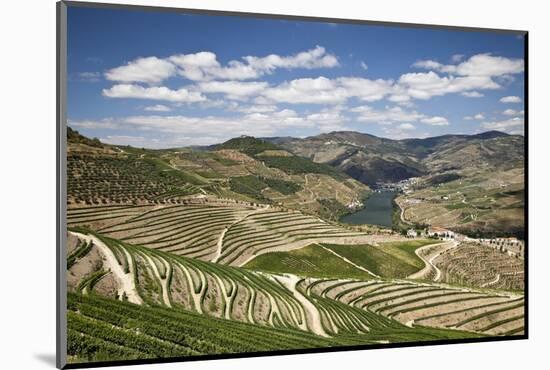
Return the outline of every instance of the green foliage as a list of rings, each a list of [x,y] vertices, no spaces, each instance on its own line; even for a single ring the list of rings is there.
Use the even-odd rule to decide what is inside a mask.
[[[77,288],[79,292],[84,292],[88,293],[92,292],[93,289],[96,283],[109,273],[109,271],[106,271],[102,269],[101,269],[92,273],[87,276],[82,280],[80,282]]]
[[[217,150],[224,149],[230,149],[237,150],[249,155],[253,156],[266,150],[280,150],[279,147],[266,141],[252,137],[248,136],[243,136],[231,139],[215,147]]]
[[[261,192],[261,191],[269,186],[266,183],[256,176],[250,175],[246,175],[248,176],[234,177],[230,179],[230,190],[238,193],[247,195],[259,200],[267,201],[267,197],[266,199]]]
[[[79,245],[67,258],[67,269],[70,269],[74,264],[77,260],[87,255],[92,248],[94,244],[90,241],[89,243],[79,241]]]
[[[99,147],[99,148],[103,147],[103,144],[96,138],[90,139],[80,134],[77,130],[73,130],[70,126],[67,126],[67,139],[69,143],[78,143],[83,144],[94,147]]]
[[[294,174],[313,173],[329,175],[338,180],[342,180],[344,178],[342,174],[332,167],[325,164],[316,163],[309,159],[303,157],[293,156],[262,156],[261,159],[267,166],[280,169],[289,174]]]
[[[106,360],[102,354],[107,354],[109,359],[152,358],[209,354],[238,353],[301,348],[315,348],[347,344],[351,341],[344,339],[326,339],[307,332],[291,329],[277,329],[215,318],[180,310],[155,307],[140,306],[124,302],[101,298],[97,296],[85,296],[68,293],[68,326],[70,334],[68,340],[68,353],[73,362]]]
[[[366,272],[357,268],[331,253],[327,251],[317,244],[313,244],[306,247],[286,252],[273,252],[260,255],[249,262],[245,265],[246,268],[276,273],[290,273],[302,276],[333,278],[347,278],[370,279],[373,277]]]
[[[294,182],[272,178],[267,178],[263,177],[260,179],[272,189],[277,191],[284,195],[289,195],[297,192],[303,188],[300,185]]]
[[[425,245],[435,243],[435,241],[429,240],[424,240],[420,241],[400,242],[384,243],[378,246],[366,245],[324,245],[328,248],[356,264],[365,268],[377,275],[390,278],[403,278],[423,268],[425,263],[415,254],[415,250]]]
[[[347,213],[349,212],[348,208],[347,208],[342,204],[333,198],[323,199],[316,199],[320,203],[322,207],[319,212],[322,218],[335,221],[338,220]]]
[[[437,175],[430,178],[429,183],[432,185],[437,185],[453,181],[461,178],[462,177],[458,174],[453,172],[454,173],[446,173]]]
[[[158,158],[142,158],[131,156],[97,156],[93,155],[69,153],[67,157],[67,178],[68,195],[78,201],[90,204],[99,204],[104,201],[125,202],[140,200],[147,200],[154,201],[159,197],[169,198],[182,195],[198,193],[198,185],[205,183],[200,177],[174,169]]]

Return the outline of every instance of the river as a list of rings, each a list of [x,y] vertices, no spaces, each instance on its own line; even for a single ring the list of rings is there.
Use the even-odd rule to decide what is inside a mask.
[[[344,223],[356,225],[365,224],[371,224],[391,228],[393,225],[392,217],[393,211],[393,206],[392,202],[397,193],[393,191],[381,191],[379,192],[373,192],[365,202],[365,207],[357,212],[343,216],[340,221]]]

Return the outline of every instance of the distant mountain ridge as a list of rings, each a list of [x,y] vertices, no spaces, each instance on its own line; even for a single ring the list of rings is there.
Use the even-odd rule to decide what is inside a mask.
[[[498,131],[490,131],[473,135],[446,135],[420,139],[410,139],[394,140],[351,131],[338,131],[304,138],[280,137],[264,138],[265,141],[275,144],[294,154],[306,157],[318,163],[325,163],[337,168],[354,178],[370,186],[380,182],[395,182],[412,177],[482,167],[494,166],[500,168],[512,168],[523,164],[524,153],[524,137],[516,135],[511,135]]]

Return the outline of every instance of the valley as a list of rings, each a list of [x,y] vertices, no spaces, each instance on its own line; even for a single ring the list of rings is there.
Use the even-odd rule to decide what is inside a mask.
[[[359,176],[344,165],[349,146],[366,145],[371,141],[326,144],[326,151],[314,149],[311,142],[298,151],[296,143],[310,139],[256,139],[245,135],[214,146],[155,150],[105,144],[88,138],[69,128],[67,221],[68,349],[70,363],[99,362],[113,358],[140,359],[394,343],[525,334],[523,258],[506,254],[500,245],[474,238],[491,234],[502,237],[523,227],[516,213],[522,210],[523,173],[516,163],[502,163],[489,177],[489,168],[464,162],[464,168],[448,168],[455,155],[446,138],[440,149],[422,153],[432,159],[402,159],[415,143],[393,143],[385,138],[371,150],[395,150],[396,155],[384,154],[384,161],[402,161],[386,173],[371,180],[368,170]],[[441,237],[428,231],[443,226],[456,232],[456,238]],[[394,193],[380,188],[408,179]],[[419,231],[413,236],[403,232],[402,227]],[[471,150],[462,140],[458,150]],[[341,161],[332,161],[334,147]],[[340,141],[348,134],[333,133]],[[313,158],[303,154],[315,150]],[[499,136],[485,140],[506,140]]]

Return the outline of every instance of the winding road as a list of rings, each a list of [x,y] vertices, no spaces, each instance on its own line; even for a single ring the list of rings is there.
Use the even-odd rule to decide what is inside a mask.
[[[425,265],[423,269],[412,274],[407,277],[407,279],[424,279],[429,276],[431,271],[435,271],[435,276],[432,280],[436,283],[441,277],[441,272],[439,268],[432,262],[443,253],[450,249],[457,247],[460,244],[456,241],[452,240],[442,243],[432,244],[416,249],[415,253],[418,257],[424,261]],[[433,248],[439,247],[444,246],[441,250],[439,250],[433,254],[429,254],[423,257],[422,252]]]
[[[131,258],[127,255],[126,255],[129,267],[129,273],[125,273],[122,266],[118,262],[115,256],[109,247],[106,246],[101,240],[94,236],[75,232],[69,232],[72,234],[88,242],[92,241],[99,251],[105,258],[104,262],[106,266],[113,274],[118,283],[119,290],[118,291],[119,296],[122,297],[122,293],[125,292],[129,302],[142,305],[143,301],[138,293],[133,276],[135,269]]]

